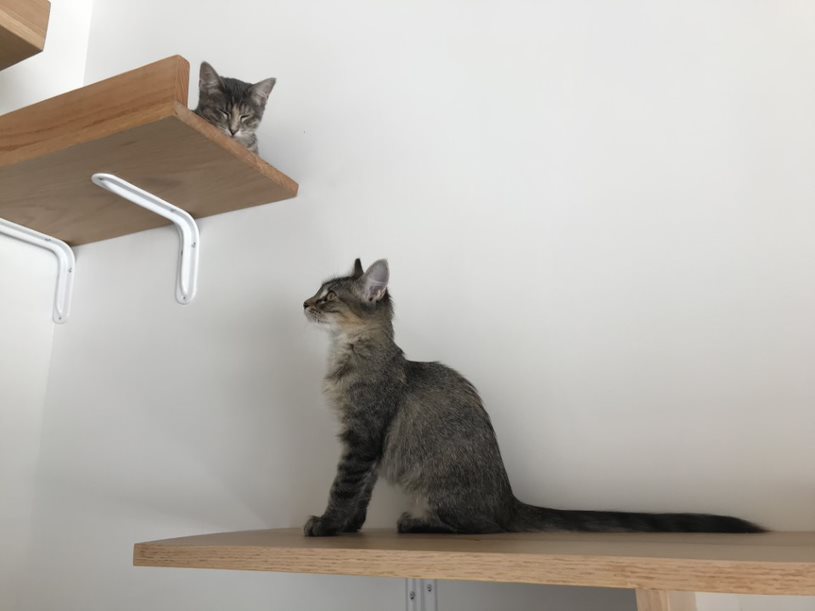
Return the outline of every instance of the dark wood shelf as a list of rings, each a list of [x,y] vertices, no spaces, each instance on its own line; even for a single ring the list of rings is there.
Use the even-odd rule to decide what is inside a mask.
[[[0,71],[21,61],[41,52],[44,48],[50,13],[50,2],[46,0],[0,0]]]
[[[97,241],[168,224],[165,220],[92,184],[91,175],[97,172],[112,173],[188,211],[196,218],[296,197],[298,184],[187,109],[189,65],[183,57],[175,56],[18,110],[0,117],[0,217],[62,239],[72,245]]]

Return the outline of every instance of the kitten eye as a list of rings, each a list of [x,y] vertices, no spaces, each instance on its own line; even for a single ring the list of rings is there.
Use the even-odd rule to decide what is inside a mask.
[[[246,119],[250,118],[250,115],[246,114],[244,114],[240,116],[241,121],[245,121]]]
[[[218,112],[225,117],[229,117],[229,113],[224,109],[218,109]]]
[[[335,300],[337,296],[335,295],[337,294],[332,291],[330,291],[325,295],[326,300],[331,301]]]

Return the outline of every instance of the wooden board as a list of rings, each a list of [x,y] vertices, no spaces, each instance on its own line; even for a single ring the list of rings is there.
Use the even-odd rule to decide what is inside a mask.
[[[75,246],[164,225],[168,222],[94,185],[89,178],[96,172],[112,173],[200,217],[294,197],[299,189],[295,182],[191,112],[186,106],[189,63],[178,55],[0,117],[0,217],[60,238]]]
[[[0,0],[0,71],[38,53],[44,49],[50,13],[50,2],[46,0]]]
[[[177,104],[186,105],[188,95],[189,63],[181,56],[173,56],[23,108],[0,117],[0,167],[9,166],[93,141],[171,116]]]
[[[694,592],[815,595],[815,533],[768,533],[752,535],[668,534],[525,533],[475,536],[425,535],[399,535],[391,531],[376,530],[333,538],[305,538],[299,528],[225,533],[141,543],[134,547],[135,566],[205,568],[390,577],[569,585]]]

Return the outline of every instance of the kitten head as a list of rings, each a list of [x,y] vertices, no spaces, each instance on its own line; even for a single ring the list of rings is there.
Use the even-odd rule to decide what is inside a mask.
[[[228,135],[246,145],[252,138],[263,116],[266,104],[277,79],[271,78],[252,84],[236,79],[219,76],[212,66],[206,62],[202,62],[200,69],[199,88],[199,102],[195,112],[223,131]]]
[[[389,271],[387,261],[383,259],[374,262],[367,270],[363,270],[360,260],[356,259],[351,275],[331,279],[323,283],[315,295],[305,301],[303,305],[306,316],[310,321],[327,325],[332,331],[343,333],[363,331],[367,328],[379,327],[388,329],[393,316],[393,310],[388,288]]]

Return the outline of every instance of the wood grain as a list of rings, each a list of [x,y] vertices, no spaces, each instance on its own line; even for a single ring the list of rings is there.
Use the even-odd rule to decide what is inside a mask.
[[[183,58],[175,56],[0,117],[0,216],[76,245],[106,239],[167,224],[164,220],[94,185],[89,179],[94,172],[110,172],[200,217],[295,197],[298,184],[191,112],[186,106],[189,65]]]
[[[213,534],[137,544],[134,549],[134,565],[143,566],[202,568],[392,577],[628,588],[632,589],[763,594],[815,595],[815,533],[769,533],[753,535],[684,534],[639,534],[533,533],[469,536],[427,535],[403,535],[377,530],[333,538],[305,538],[298,528]]]
[[[188,96],[189,63],[181,56],[174,56],[69,92],[7,114],[0,117],[0,167],[8,166],[63,150],[70,147],[90,142],[146,124],[172,115],[177,104],[186,105]]]
[[[38,53],[44,49],[50,13],[50,2],[46,0],[0,0],[0,71]]]
[[[691,592],[675,592],[648,590],[636,590],[637,611],[697,611],[696,598],[695,594]]]

